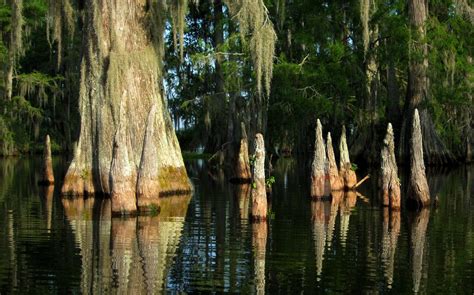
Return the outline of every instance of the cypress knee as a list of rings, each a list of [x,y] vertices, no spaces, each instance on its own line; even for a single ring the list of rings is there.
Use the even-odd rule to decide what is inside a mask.
[[[391,123],[389,123],[387,128],[387,132],[382,149],[381,154],[381,179],[382,189],[383,205],[391,207],[392,209],[399,210],[400,208],[401,193],[400,192],[400,184],[398,176],[398,170],[395,155],[394,135]]]
[[[244,183],[249,183],[251,179],[251,175],[249,162],[248,149],[248,140],[245,126],[244,122],[241,122],[241,137],[240,142],[239,149],[236,161],[235,172],[233,182]]]
[[[314,152],[314,156],[312,164],[311,183],[311,196],[314,198],[321,198],[330,195],[330,189],[329,180],[327,174],[327,160],[325,147],[322,132],[322,126],[320,120],[317,120],[316,133]]]
[[[429,189],[426,177],[423,155],[423,142],[419,114],[416,108],[414,112],[412,131],[410,145],[410,171],[411,169],[408,191],[408,197],[410,202],[418,208],[427,207],[430,203],[430,198]]]
[[[119,129],[114,140],[113,155],[111,166],[110,176],[112,211],[113,213],[128,214],[137,212],[136,199],[136,187],[135,185],[136,177],[130,164],[129,157],[127,150],[124,128],[119,127]]]
[[[255,138],[255,161],[253,174],[252,189],[251,195],[252,197],[252,219],[257,221],[262,220],[266,220],[267,216],[267,201],[266,194],[265,173],[264,169],[265,159],[265,153],[264,140],[262,134],[258,133]]]
[[[158,173],[157,151],[155,146],[152,141],[155,132],[154,123],[153,125],[156,111],[156,104],[151,107],[147,121],[142,153],[141,160],[138,172],[137,187],[137,202],[139,210],[145,210],[150,209],[154,205],[159,206],[159,197],[160,189]]]
[[[41,179],[39,180],[39,184],[44,185],[49,185],[54,184],[54,177],[52,165],[51,144],[49,135],[46,135],[44,146],[43,155],[43,163],[41,175]]]
[[[327,137],[326,145],[327,147],[328,169],[329,179],[331,191],[340,191],[344,189],[344,182],[342,178],[340,177],[338,168],[336,163],[335,156],[333,148],[332,140],[330,132],[328,132]]]
[[[344,180],[344,185],[346,189],[352,189],[357,183],[357,177],[355,172],[352,168],[352,165],[350,161],[349,154],[349,150],[347,145],[346,134],[346,130],[344,125],[342,129],[339,147],[340,151],[340,174]]]

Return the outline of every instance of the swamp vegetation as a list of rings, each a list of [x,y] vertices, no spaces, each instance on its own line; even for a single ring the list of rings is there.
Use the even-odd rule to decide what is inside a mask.
[[[473,241],[472,226],[472,166],[474,145],[473,94],[474,82],[474,3],[470,0],[344,0],[330,1],[308,0],[145,0],[123,1],[101,0],[5,0],[0,3],[0,229],[8,241],[1,244],[0,291],[34,291],[20,273],[41,277],[36,283],[46,291],[64,292],[65,285],[80,293],[191,291],[291,292],[313,290],[399,292],[439,291],[435,285],[439,281],[446,291],[459,292],[458,286],[472,287]],[[64,241],[65,262],[57,262],[62,275],[45,265],[48,279],[42,277],[41,260],[22,254],[30,239],[37,252],[57,239]],[[33,157],[25,159],[16,156],[43,153],[42,165]],[[352,285],[353,273],[367,274]],[[453,225],[438,233],[445,220]],[[45,230],[44,240],[34,235]],[[33,232],[23,233],[24,226],[31,227]],[[410,203],[418,210],[407,213]],[[437,281],[437,272],[448,274]],[[441,169],[456,167],[449,173]]]

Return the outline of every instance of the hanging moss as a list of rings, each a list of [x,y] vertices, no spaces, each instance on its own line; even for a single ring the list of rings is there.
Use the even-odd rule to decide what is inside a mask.
[[[55,41],[57,45],[57,67],[61,66],[62,59],[63,47],[63,34],[65,33],[70,39],[74,35],[75,27],[75,10],[71,4],[70,0],[49,0],[49,7],[47,15],[47,28],[46,30],[47,38],[50,48]]]
[[[269,18],[268,11],[262,0],[225,0],[226,3],[232,16],[238,20],[240,29],[241,39],[245,42],[251,34],[249,48],[251,53],[254,69],[256,73],[257,91],[259,95],[263,92],[262,89],[263,87],[268,97],[270,94],[270,88],[273,71],[273,62],[276,38],[277,38],[273,25]]]

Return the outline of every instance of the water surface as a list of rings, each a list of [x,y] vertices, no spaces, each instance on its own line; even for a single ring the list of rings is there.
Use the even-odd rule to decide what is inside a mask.
[[[308,198],[309,190],[306,174],[295,161],[286,159],[276,162],[274,174],[276,181],[269,207],[271,218],[267,225],[250,223],[247,217],[250,209],[249,187],[229,185],[222,171],[209,171],[201,160],[186,163],[195,188],[194,196],[169,197],[163,200],[161,213],[131,218],[111,218],[110,201],[101,199],[64,199],[59,196],[60,181],[54,188],[41,188],[36,185],[40,163],[37,158],[0,158],[0,281],[0,293],[143,293],[159,293],[163,290],[193,292],[201,291],[257,293],[322,293],[333,292],[356,293],[474,293],[474,167],[463,167],[448,171],[431,171],[428,175],[432,197],[438,196],[439,206],[416,213],[390,212],[381,208],[377,193],[375,176],[365,183],[358,192],[335,195],[331,201],[315,202]],[[58,180],[64,174],[67,163],[63,158],[54,158],[55,175]]]

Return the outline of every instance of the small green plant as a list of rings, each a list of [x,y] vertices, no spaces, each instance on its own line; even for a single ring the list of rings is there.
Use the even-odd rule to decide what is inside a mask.
[[[80,175],[81,179],[86,180],[89,176],[89,171],[85,169],[82,170]]]
[[[151,216],[157,216],[159,213],[160,209],[158,205],[154,204],[150,204],[149,206],[148,204],[148,211],[149,211]]]
[[[351,168],[349,168],[353,171],[356,171],[358,168],[357,164],[353,163],[351,164]]]
[[[256,155],[251,155],[249,158],[249,164],[252,168],[255,164],[256,158]]]
[[[252,188],[255,189],[257,188],[256,182],[252,182]]]
[[[266,179],[266,185],[267,187],[271,187],[275,182],[275,178],[274,176],[270,176],[270,177]]]
[[[275,211],[274,213],[270,207],[267,212],[267,218],[270,220],[274,220],[275,218]]]

